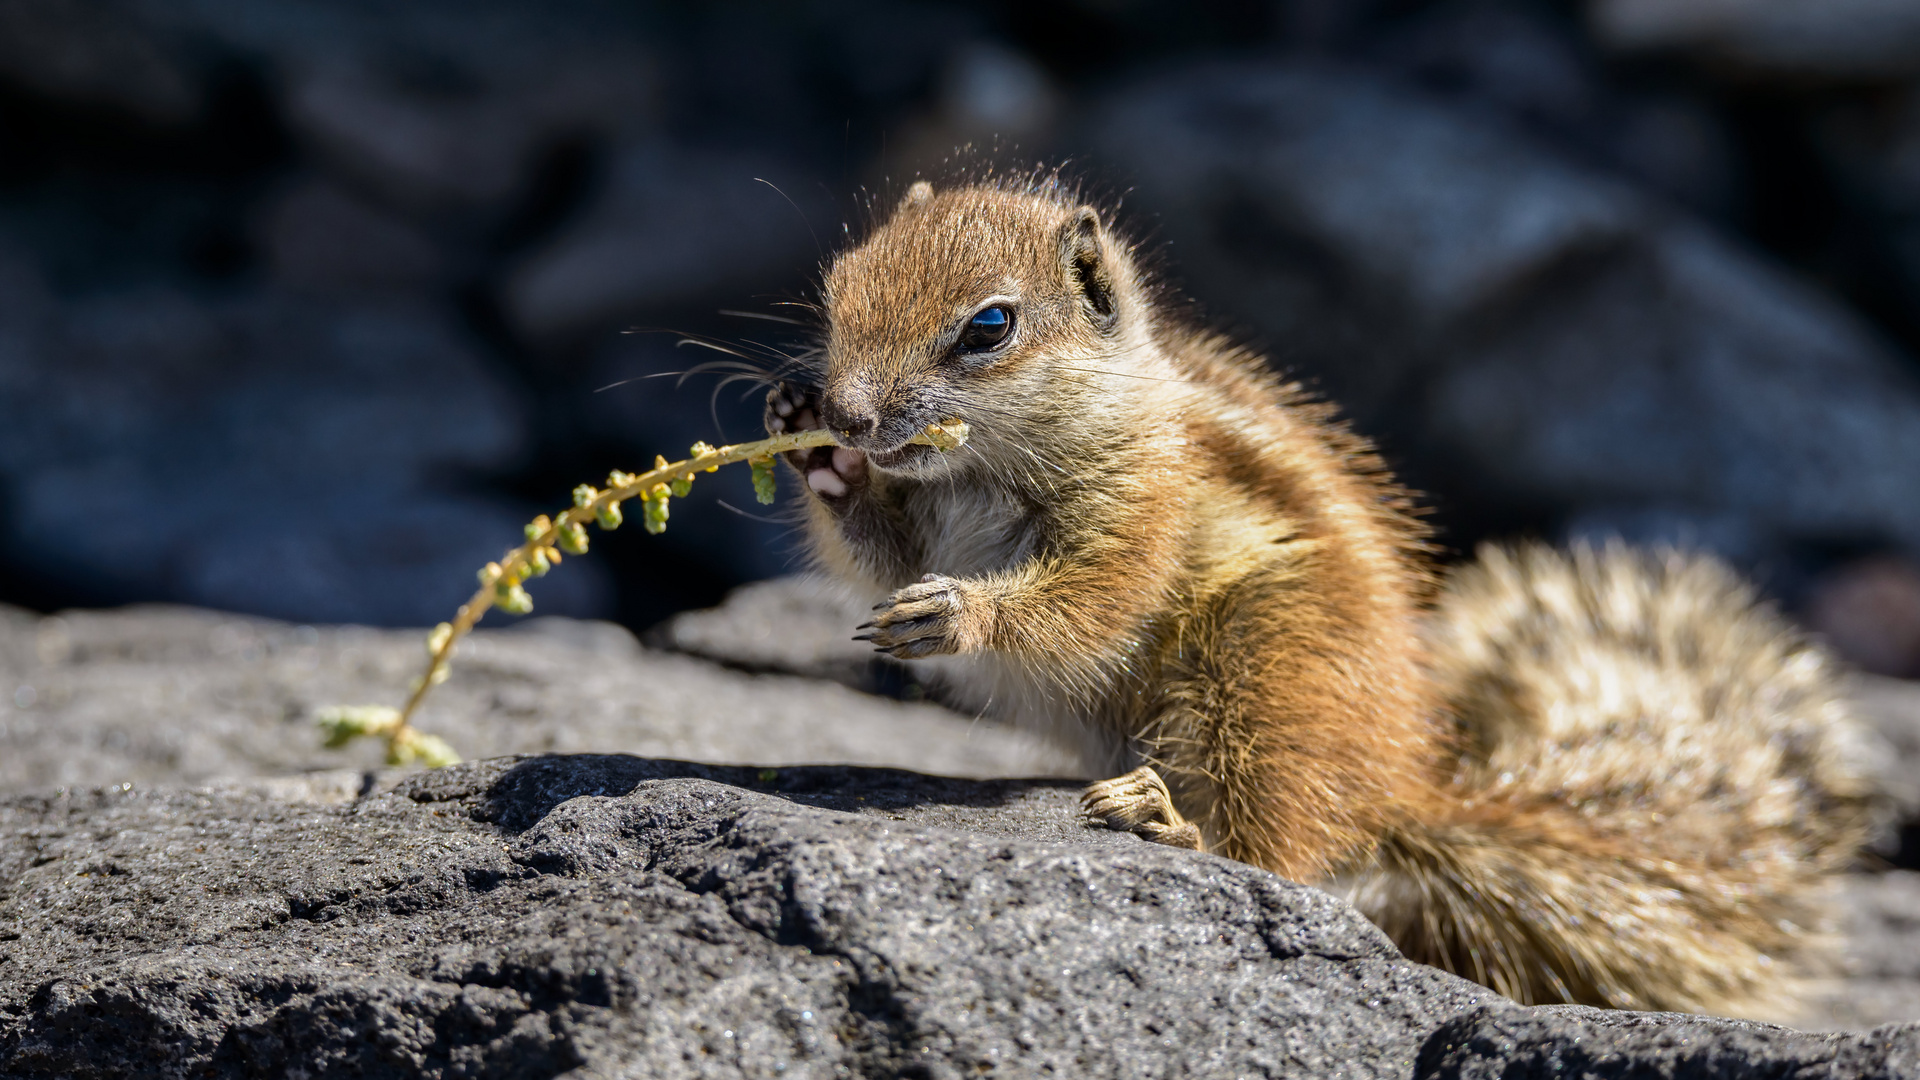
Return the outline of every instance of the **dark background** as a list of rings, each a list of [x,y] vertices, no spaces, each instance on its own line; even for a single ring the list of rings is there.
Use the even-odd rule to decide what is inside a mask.
[[[691,444],[754,437],[759,405],[710,376],[655,378],[722,355],[677,344],[696,335],[753,353],[792,344],[781,325],[738,317],[808,293],[821,259],[922,173],[1068,162],[1214,319],[1341,403],[1427,499],[1453,558],[1489,536],[1623,537],[1719,550],[1867,668],[1920,676],[1920,4],[1861,0],[1795,5],[1749,0],[1219,2],[646,4],[424,0],[0,0],[0,556],[0,600],[40,609],[169,600],[310,621],[422,624],[443,619],[531,514],[564,505],[570,487]],[[637,628],[796,564],[789,535],[729,469],[680,502],[664,537],[624,530],[533,588],[541,612],[615,617]]]

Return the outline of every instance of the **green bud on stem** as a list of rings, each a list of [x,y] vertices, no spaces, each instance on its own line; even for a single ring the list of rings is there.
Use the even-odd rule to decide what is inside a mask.
[[[518,615],[529,614],[533,609],[533,603],[529,594],[517,583],[509,585],[503,583],[495,587],[495,606],[508,613]]]
[[[770,457],[749,458],[752,471],[752,481],[757,501],[762,504],[771,504],[775,502],[777,488],[774,473],[774,459]]]

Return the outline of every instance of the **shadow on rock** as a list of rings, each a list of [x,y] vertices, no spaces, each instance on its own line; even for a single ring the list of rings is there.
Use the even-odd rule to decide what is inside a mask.
[[[542,755],[486,761],[464,770],[443,770],[421,774],[402,783],[396,791],[417,802],[469,802],[473,817],[517,834],[545,818],[560,804],[578,797],[628,796],[644,782],[674,779],[698,779],[778,796],[798,804],[829,810],[882,812],[931,807],[989,809],[1004,808],[1026,794],[1039,791],[1078,791],[1077,781],[1049,779],[978,781],[925,775],[905,770],[831,765],[772,768],[714,765],[622,755]]]

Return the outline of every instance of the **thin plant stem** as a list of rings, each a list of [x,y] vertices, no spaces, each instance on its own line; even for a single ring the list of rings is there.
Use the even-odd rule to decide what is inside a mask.
[[[772,462],[778,454],[836,444],[831,432],[817,428],[714,449],[697,443],[690,458],[670,463],[660,456],[652,470],[636,475],[614,472],[603,490],[584,485],[575,489],[575,506],[553,516],[541,515],[526,527],[526,541],[479,571],[481,586],[449,622],[440,624],[428,635],[429,661],[401,710],[363,706],[322,709],[321,723],[329,729],[328,746],[342,745],[355,735],[384,735],[391,764],[418,761],[441,765],[459,760],[447,743],[413,728],[411,722],[433,687],[446,680],[457,643],[496,605],[520,615],[531,610],[531,601],[522,587],[525,581],[543,575],[562,558],[561,549],[576,555],[586,553],[586,524],[612,529],[622,523],[621,503],[639,497],[646,505],[645,525],[650,533],[664,530],[669,496],[686,495],[696,474],[745,460],[755,463],[755,491],[761,502],[773,502]],[[946,451],[964,444],[969,433],[963,421],[951,420],[928,428],[908,441]]]

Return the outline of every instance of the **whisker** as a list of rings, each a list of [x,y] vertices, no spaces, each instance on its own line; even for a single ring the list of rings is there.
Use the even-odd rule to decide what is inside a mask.
[[[755,177],[756,181],[766,185],[775,191],[792,206],[808,231],[815,244],[817,257],[824,258],[824,249],[805,214],[794,200],[777,185],[763,178]]]
[[[590,392],[596,394],[646,379],[657,377],[657,375],[642,375],[625,378],[595,389]]]
[[[1157,377],[1103,369],[1084,368],[1061,365],[1054,365],[1053,370],[1077,372],[1101,375],[1109,375],[1151,381],[1192,385],[1192,380],[1188,379]]]
[[[734,356],[746,361],[751,361],[755,358],[735,347],[718,342],[689,336],[683,337],[675,342],[676,347],[691,345]]]
[[[808,327],[812,324],[807,321],[773,314],[729,309],[719,309],[717,313],[724,316],[762,320],[800,327]]]
[[[759,522],[777,525],[792,525],[792,520],[749,512],[734,506],[723,499],[715,499],[714,502],[723,509],[742,517]]]
[[[744,344],[752,345],[763,350],[772,355],[794,362],[801,362],[806,353],[797,356],[776,346],[750,339],[742,339]]]

